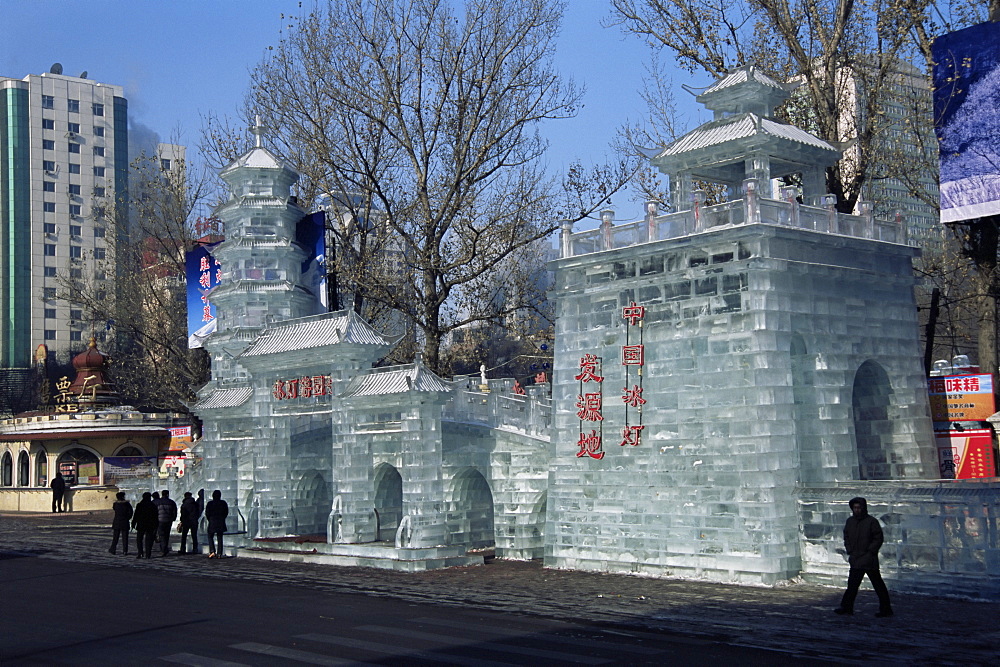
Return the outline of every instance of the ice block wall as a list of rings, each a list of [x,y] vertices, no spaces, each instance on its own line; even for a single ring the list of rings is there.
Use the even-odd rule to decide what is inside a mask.
[[[554,457],[550,465],[545,561],[551,567],[638,572],[765,584],[796,576],[801,568],[795,488],[802,482],[921,477],[932,460],[933,443],[918,341],[910,246],[755,223],[555,261],[557,314],[554,386]]]

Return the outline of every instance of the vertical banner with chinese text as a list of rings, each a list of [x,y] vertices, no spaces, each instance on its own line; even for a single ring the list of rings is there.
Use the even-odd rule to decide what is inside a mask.
[[[199,245],[185,256],[187,294],[188,328],[188,348],[200,348],[205,338],[216,330],[216,317],[215,308],[210,301],[210,295],[220,282],[221,276],[221,266],[212,254],[212,251],[219,243]]]

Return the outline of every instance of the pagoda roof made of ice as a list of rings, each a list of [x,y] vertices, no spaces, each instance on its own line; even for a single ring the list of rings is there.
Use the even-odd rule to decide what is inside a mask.
[[[256,146],[246,153],[229,163],[220,173],[224,176],[229,172],[239,168],[264,169],[282,169],[293,173],[297,173],[287,165],[278,157],[268,149],[262,146]]]
[[[273,325],[263,330],[258,337],[239,357],[251,357],[316,348],[342,343],[373,346],[390,346],[395,342],[376,331],[352,310],[347,310],[292,320]]]
[[[754,83],[786,93],[788,92],[788,86],[779,82],[759,71],[756,67],[750,66],[745,66],[730,72],[707,88],[700,96],[709,95],[730,87],[747,83]]]
[[[353,378],[341,396],[342,398],[368,396],[374,396],[412,392],[451,392],[452,386],[420,363],[415,363],[401,366],[378,368]]]
[[[197,412],[202,410],[237,407],[245,403],[252,396],[253,390],[251,386],[242,386],[238,387],[215,389],[207,396],[201,399],[193,406],[193,410]]]
[[[714,153],[719,153],[719,147],[731,142],[740,142],[732,147],[732,153],[734,160],[745,156],[745,148],[750,144],[759,149],[761,144],[772,143],[775,154],[780,154],[782,146],[787,142],[816,149],[822,152],[829,151],[834,161],[841,153],[829,143],[797,127],[772,120],[753,113],[743,113],[708,122],[674,141],[655,156],[654,161],[688,155],[695,157],[697,153],[710,151]]]

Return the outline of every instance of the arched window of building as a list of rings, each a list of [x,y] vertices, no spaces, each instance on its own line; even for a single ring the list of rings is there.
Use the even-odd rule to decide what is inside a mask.
[[[90,484],[98,484],[100,460],[96,454],[89,450],[80,447],[76,447],[61,453],[57,461],[57,470],[62,473],[67,485]]]
[[[18,478],[17,485],[20,487],[28,487],[30,484],[30,459],[28,453],[25,451],[20,451],[18,458]]]
[[[40,487],[47,487],[49,482],[48,467],[48,461],[46,452],[40,451],[36,454],[35,475],[35,486]]]
[[[13,464],[10,452],[4,452],[0,466],[0,485],[7,487],[13,485]]]

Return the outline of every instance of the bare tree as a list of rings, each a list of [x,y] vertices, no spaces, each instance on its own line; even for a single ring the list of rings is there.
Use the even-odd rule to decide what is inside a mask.
[[[440,0],[334,0],[292,22],[285,38],[253,72],[247,113],[259,113],[276,134],[277,150],[304,176],[299,190],[306,203],[326,202],[344,214],[330,217],[337,242],[336,272],[360,313],[372,302],[401,312],[416,330],[428,366],[445,371],[441,345],[448,333],[480,321],[498,322],[538,303],[539,295],[527,289],[508,290],[507,298],[487,298],[499,269],[512,276],[521,266],[523,250],[549,237],[563,219],[578,220],[598,209],[629,179],[631,161],[573,172],[562,184],[544,173],[540,160],[547,146],[537,133],[540,122],[575,115],[581,92],[552,69],[552,56],[563,5],[552,0],[468,0],[462,4]],[[210,119],[208,138],[223,158],[235,146],[224,122]]]
[[[690,72],[703,72],[716,77],[735,67],[751,64],[780,80],[797,80],[803,84],[781,111],[787,121],[806,128],[844,151],[844,158],[827,172],[827,191],[837,195],[839,211],[853,212],[860,197],[870,198],[881,182],[901,184],[910,195],[937,209],[937,146],[932,133],[930,99],[931,42],[936,36],[986,19],[986,5],[976,0],[908,0],[859,3],[846,0],[614,0],[610,22],[647,41],[653,49],[674,55],[679,66]],[[984,369],[997,369],[996,298],[998,283],[996,274],[997,240],[996,220],[981,220],[946,231],[925,243],[925,258],[918,268],[941,295],[945,333],[941,352],[957,349],[966,329],[977,343],[979,362]],[[990,0],[991,12],[1000,14],[1000,0]],[[886,113],[889,107],[903,110],[901,114]],[[921,298],[930,302],[930,289]],[[973,263],[972,272],[962,258]]]
[[[194,237],[192,216],[206,196],[206,179],[192,179],[182,163],[165,172],[156,157],[142,155],[131,164],[128,218],[119,213],[125,208],[105,205],[107,246],[106,257],[88,257],[83,277],[60,275],[60,298],[81,309],[94,334],[107,337],[106,349],[114,361],[113,378],[125,402],[142,407],[188,411],[185,402],[194,399],[194,391],[208,379],[208,359],[202,350],[188,350],[184,274],[185,251],[191,248]]]

